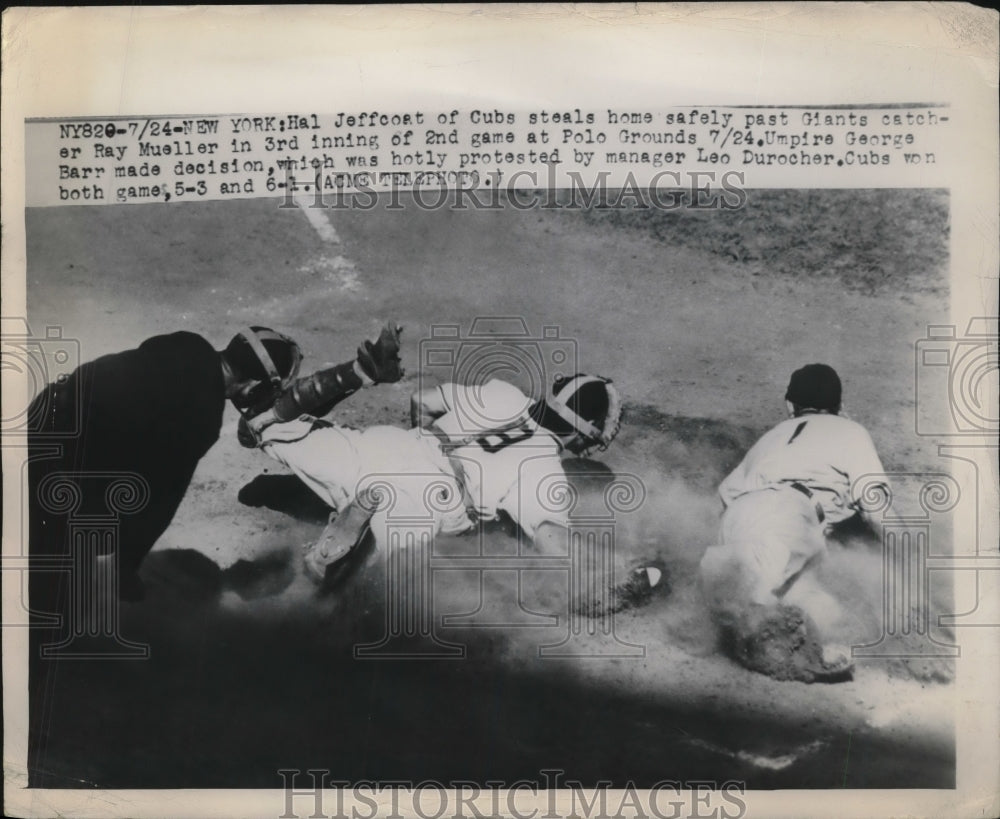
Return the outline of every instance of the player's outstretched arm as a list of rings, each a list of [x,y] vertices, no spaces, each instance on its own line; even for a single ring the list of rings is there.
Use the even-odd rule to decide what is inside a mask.
[[[380,383],[395,383],[405,375],[400,360],[400,335],[403,328],[392,321],[385,325],[376,341],[364,341],[358,349],[356,359],[337,365],[327,367],[308,376],[299,379],[281,394],[274,404],[275,419],[280,422],[292,420],[303,414],[324,415],[332,409],[334,405],[364,386]]]
[[[380,383],[395,383],[405,375],[399,356],[402,327],[390,321],[382,329],[376,341],[365,341],[358,349],[357,357],[353,360],[326,367],[294,381],[279,394],[263,405],[243,414],[238,433],[240,443],[248,448],[261,446],[261,432],[270,425],[292,421],[304,415],[320,417],[327,414],[340,402],[361,388]]]

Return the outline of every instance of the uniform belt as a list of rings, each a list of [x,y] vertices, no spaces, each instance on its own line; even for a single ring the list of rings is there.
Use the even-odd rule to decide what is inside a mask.
[[[825,513],[820,503],[815,500],[813,492],[804,484],[796,481],[797,482],[789,482],[787,485],[804,495],[815,503],[815,509],[818,520],[822,524],[825,520]]]
[[[430,432],[438,439],[441,453],[445,456],[451,467],[468,515],[474,522],[480,519],[480,515],[472,500],[468,490],[464,466],[459,458],[452,456],[451,452],[454,448],[454,444],[445,432],[433,424],[423,429]]]

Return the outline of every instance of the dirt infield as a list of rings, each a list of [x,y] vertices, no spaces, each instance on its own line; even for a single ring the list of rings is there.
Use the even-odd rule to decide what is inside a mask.
[[[82,361],[131,346],[156,333],[189,328],[220,346],[243,324],[265,324],[298,338],[307,352],[304,370],[345,359],[389,317],[404,325],[404,381],[361,392],[337,408],[340,423],[408,425],[408,393],[442,375],[421,356],[440,325],[459,325],[466,334],[476,316],[522,317],[533,334],[553,325],[582,369],[613,377],[626,399],[623,432],[601,459],[611,472],[639,477],[647,500],[616,522],[616,543],[627,558],[656,558],[670,567],[671,594],[615,619],[615,640],[641,649],[630,656],[538,658],[538,647],[558,643],[566,624],[540,626],[510,601],[510,577],[491,576],[482,587],[457,574],[442,579],[439,601],[448,613],[471,613],[485,588],[513,628],[457,626],[441,631],[443,643],[466,646],[465,660],[358,661],[351,652],[360,643],[377,643],[386,621],[381,557],[372,553],[336,594],[321,595],[300,572],[299,549],[318,535],[326,511],[271,460],[236,444],[236,413],[228,407],[222,438],[201,464],[174,522],[146,563],[147,599],[122,608],[124,634],[153,647],[149,661],[61,663],[44,703],[34,703],[33,784],[54,787],[280,787],[279,767],[328,768],[344,779],[537,780],[541,768],[559,768],[580,781],[745,780],[749,787],[953,787],[952,664],[938,657],[861,658],[854,681],[829,687],[777,681],[738,667],[721,655],[696,585],[695,568],[718,526],[717,484],[757,436],[781,417],[787,375],[805,362],[826,361],[844,380],[846,413],[868,427],[889,472],[942,471],[935,446],[913,432],[916,412],[934,416],[944,408],[915,401],[914,345],[929,324],[946,322],[947,195],[936,191],[750,191],[742,213],[591,213],[567,210],[347,210],[326,212],[340,242],[323,241],[300,212],[270,200],[179,205],[28,210],[28,317],[35,334],[52,324],[80,343]],[[851,534],[832,544],[823,580],[853,613],[846,643],[877,644],[883,631],[880,545]],[[493,525],[479,539],[446,546],[502,554],[515,542],[507,528]],[[931,537],[946,553],[951,526],[936,521]],[[950,587],[933,588],[935,612],[948,611]]]

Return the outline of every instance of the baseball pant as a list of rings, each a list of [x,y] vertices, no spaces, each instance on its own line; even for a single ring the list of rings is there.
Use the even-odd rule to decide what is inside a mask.
[[[289,468],[326,503],[339,513],[355,501],[365,505],[373,511],[371,525],[377,539],[387,523],[403,524],[409,521],[422,528],[431,526],[435,533],[456,534],[468,530],[473,524],[466,512],[462,494],[447,458],[441,453],[437,440],[418,431],[388,426],[374,426],[362,431],[301,420],[270,425],[262,432],[262,449]]]
[[[751,604],[773,605],[782,599],[803,573],[826,553],[826,543],[823,528],[818,518],[815,503],[794,488],[778,487],[748,493],[733,500],[723,513],[718,544],[707,549],[700,566],[701,584],[710,608],[724,621],[728,617],[737,617]]]

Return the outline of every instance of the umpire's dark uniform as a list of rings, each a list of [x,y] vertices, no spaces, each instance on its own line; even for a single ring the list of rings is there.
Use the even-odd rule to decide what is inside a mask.
[[[30,550],[33,556],[69,555],[69,514],[55,512],[38,494],[52,489],[55,473],[79,473],[72,481],[81,487],[79,506],[70,513],[75,516],[108,514],[108,495],[94,488],[112,481],[111,473],[135,473],[148,486],[148,500],[138,512],[118,515],[118,544],[121,587],[126,598],[138,585],[135,575],[142,561],[170,523],[186,491],[197,464],[219,437],[226,398],[221,356],[205,338],[187,331],[149,338],[136,349],[105,356],[80,366],[65,382],[49,386],[33,403],[30,416],[35,434],[29,434]],[[59,433],[79,429],[79,434],[59,439]],[[52,457],[52,445],[61,444],[62,452]]]
[[[76,552],[86,559],[115,545],[101,522],[117,525],[119,595],[132,600],[141,596],[142,585],[136,573],[144,557],[169,525],[185,493],[198,462],[219,437],[227,395],[221,355],[203,337],[186,331],[149,338],[136,349],[105,356],[81,366],[63,382],[51,385],[35,399],[29,411],[29,548],[33,563],[29,581],[32,618],[29,670],[29,784],[54,781],[49,773],[73,739],[62,735],[65,726],[77,724],[66,715],[88,704],[80,694],[89,679],[95,665],[44,660],[46,648],[80,657],[80,652],[117,650],[121,646],[107,640],[99,648],[87,637],[117,629],[117,618],[93,613],[104,605],[84,591],[81,578],[64,570]],[[63,570],[37,569],[53,559]],[[136,475],[116,484],[115,474]],[[42,615],[58,615],[50,625]]]

